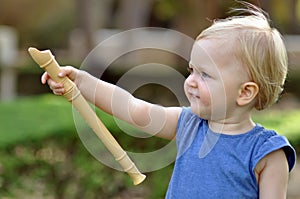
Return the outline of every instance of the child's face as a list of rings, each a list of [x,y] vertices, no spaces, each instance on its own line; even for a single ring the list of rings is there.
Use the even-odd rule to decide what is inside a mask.
[[[249,80],[247,73],[238,61],[233,53],[233,49],[234,45],[219,39],[202,39],[195,42],[191,54],[189,66],[191,73],[186,80],[184,85],[185,93],[190,103],[192,111],[204,119],[213,120],[221,120],[233,116],[237,107],[236,100],[239,95],[239,89],[241,85]]]

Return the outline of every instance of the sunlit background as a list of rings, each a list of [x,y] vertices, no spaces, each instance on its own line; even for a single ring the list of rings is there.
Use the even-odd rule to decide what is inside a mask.
[[[235,7],[237,3],[232,0],[55,0],[48,1],[28,0],[0,0],[0,199],[27,198],[64,199],[87,198],[108,198],[153,199],[164,198],[172,170],[173,165],[147,174],[148,178],[143,184],[134,187],[126,174],[106,167],[90,155],[78,137],[74,124],[71,105],[62,98],[52,95],[48,87],[40,84],[41,69],[32,61],[27,52],[28,47],[32,46],[41,49],[51,49],[61,65],[73,65],[79,68],[86,57],[101,41],[123,31],[144,27],[158,27],[175,30],[194,38],[205,28],[209,26],[213,19],[226,17],[231,7]],[[269,110],[255,113],[255,120],[269,128],[275,129],[281,134],[286,135],[299,152],[300,146],[300,18],[300,0],[254,0],[250,2],[259,6],[269,13],[272,25],[282,33],[288,50],[289,60],[289,73],[284,94],[279,102]],[[92,62],[88,69],[93,74],[104,80],[114,83],[128,70],[140,64],[154,62],[167,64],[185,76],[187,63],[182,58],[162,51],[151,51],[133,52],[121,57],[107,68],[102,65],[105,54],[123,47],[120,43],[108,46],[99,57]],[[99,116],[126,150],[152,151],[166,145],[166,141],[154,138],[137,139],[124,135],[114,122],[112,118],[99,111]],[[135,91],[134,95],[162,105],[179,105],[178,100],[172,91],[162,85],[143,85]],[[288,199],[300,199],[300,169],[297,165],[290,177]],[[158,40],[163,38],[164,31],[146,33],[151,37],[155,34]],[[175,49],[183,44],[169,37]],[[171,78],[166,74],[166,78]]]

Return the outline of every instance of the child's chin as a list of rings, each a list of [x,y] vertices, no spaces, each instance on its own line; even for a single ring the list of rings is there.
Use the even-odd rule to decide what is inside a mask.
[[[206,120],[210,119],[210,114],[206,112],[207,111],[201,109],[197,107],[191,107],[191,109],[193,113],[201,118]]]

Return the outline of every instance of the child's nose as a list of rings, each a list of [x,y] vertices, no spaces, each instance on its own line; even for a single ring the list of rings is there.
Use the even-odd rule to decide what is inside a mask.
[[[188,85],[188,86],[193,87],[197,87],[197,82],[195,78],[196,78],[194,74],[191,74],[187,77],[186,82]]]

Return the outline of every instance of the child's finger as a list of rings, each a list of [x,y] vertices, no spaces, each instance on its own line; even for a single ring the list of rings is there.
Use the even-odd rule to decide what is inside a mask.
[[[63,69],[61,69],[58,75],[58,76],[62,78],[68,75],[68,73],[64,67]]]
[[[63,84],[59,82],[55,82],[54,80],[50,79],[48,79],[47,82],[51,90],[53,90],[63,88]]]
[[[55,95],[63,95],[64,93],[64,88],[60,88],[58,89],[54,89],[53,92]]]
[[[58,75],[59,77],[63,77],[68,76],[72,73],[72,71],[69,67],[65,66],[66,67],[61,67],[60,71]]]
[[[45,71],[41,77],[41,82],[42,84],[46,84],[47,81],[50,77],[47,72],[46,73]]]
[[[63,77],[68,76],[73,82],[76,76],[76,71],[73,67],[69,66],[64,66],[66,67],[61,67],[60,73],[58,75],[59,77]]]

